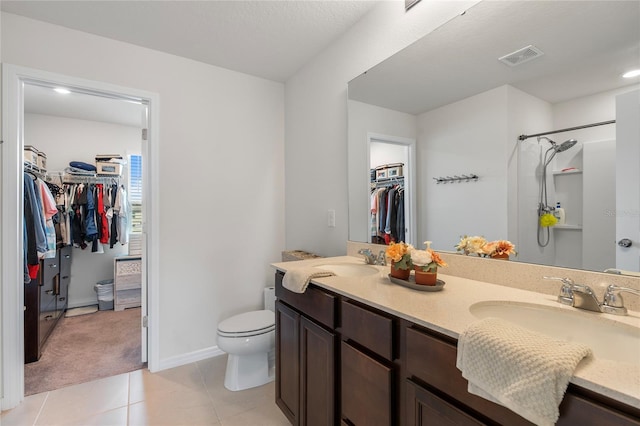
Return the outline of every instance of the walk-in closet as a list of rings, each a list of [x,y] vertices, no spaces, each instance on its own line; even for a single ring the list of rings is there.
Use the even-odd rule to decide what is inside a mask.
[[[24,91],[24,261],[25,273],[24,286],[25,396],[142,368],[141,308],[143,295],[142,180],[142,150],[144,105],[103,95],[38,84],[26,84]]]
[[[388,245],[399,242],[416,243],[412,240],[411,223],[410,194],[407,190],[410,184],[411,175],[409,171],[409,146],[389,138],[371,138],[369,145],[370,173],[370,225],[369,242]]]

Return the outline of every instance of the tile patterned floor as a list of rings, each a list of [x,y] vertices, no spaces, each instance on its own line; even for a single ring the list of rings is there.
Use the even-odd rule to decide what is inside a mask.
[[[27,397],[18,407],[2,413],[0,420],[1,426],[56,425],[106,426],[181,425],[264,426],[286,426],[290,424],[275,404],[274,383],[255,388],[237,392],[228,391],[223,385],[226,362],[226,355],[151,374],[146,370],[140,370]]]

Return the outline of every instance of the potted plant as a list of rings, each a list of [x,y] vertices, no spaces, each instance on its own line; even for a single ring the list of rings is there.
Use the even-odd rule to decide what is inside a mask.
[[[484,255],[483,246],[488,242],[485,238],[481,236],[466,236],[461,237],[460,242],[455,247],[457,251],[462,252],[466,255],[472,254],[476,254],[480,256]]]
[[[510,255],[517,255],[517,252],[515,251],[515,247],[510,241],[504,240],[497,240],[495,241],[487,242],[482,249],[485,255],[492,258],[497,259],[501,259],[508,260]]]
[[[430,241],[425,242],[426,248],[425,250],[419,250],[415,249],[411,250],[411,258],[414,266],[415,274],[415,280],[416,284],[429,285],[435,285],[437,281],[437,267],[447,267],[446,262],[441,258],[439,254],[430,248]]]
[[[403,242],[398,243],[391,243],[386,250],[386,255],[391,261],[390,275],[395,278],[406,280],[409,278],[410,272],[413,267],[412,260],[410,252],[411,246]]]

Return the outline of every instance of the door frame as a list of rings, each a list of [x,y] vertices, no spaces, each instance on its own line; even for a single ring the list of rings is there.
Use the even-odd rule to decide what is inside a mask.
[[[404,184],[405,192],[409,197],[408,202],[405,200],[405,226],[409,228],[406,240],[417,247],[417,213],[416,190],[416,141],[415,139],[369,132],[367,134],[366,164],[370,167],[370,155],[372,142],[403,146],[407,149],[407,163],[403,170],[405,179]],[[369,183],[369,179],[367,179],[367,194],[371,194]],[[370,226],[371,213],[369,213],[369,219],[366,227]],[[367,227],[368,242],[371,242],[368,228]],[[366,199],[370,202],[370,196]],[[409,220],[406,220],[407,216]]]
[[[159,370],[159,255],[159,191],[153,189],[159,180],[159,97],[156,93],[8,64],[2,64],[2,127],[1,162],[2,166],[0,208],[2,215],[0,222],[1,257],[0,262],[0,282],[1,324],[0,349],[2,398],[0,402],[0,409],[5,410],[15,407],[24,399],[24,325],[23,308],[24,304],[23,285],[23,172],[24,88],[25,83],[31,83],[63,85],[88,94],[142,102],[148,106],[148,122],[147,141],[142,142],[142,153],[145,164],[143,171],[143,259],[147,260],[143,267],[143,278],[146,282],[146,299],[142,301],[142,315],[147,317],[148,369],[153,372]]]

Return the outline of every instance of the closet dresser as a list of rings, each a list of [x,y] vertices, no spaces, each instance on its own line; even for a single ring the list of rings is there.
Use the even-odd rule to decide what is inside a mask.
[[[44,346],[48,338],[67,308],[67,299],[72,257],[72,246],[59,247],[54,258],[40,260],[40,266],[37,278],[24,285],[24,335],[25,363],[37,361],[40,357]]]

